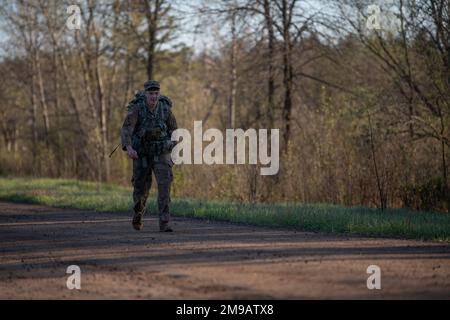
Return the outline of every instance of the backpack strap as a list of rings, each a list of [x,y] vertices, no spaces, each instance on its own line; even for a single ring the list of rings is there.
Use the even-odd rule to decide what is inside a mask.
[[[159,99],[160,107],[158,108],[160,113],[157,115],[164,121],[166,121],[168,118],[169,113],[171,106],[172,108],[172,103],[170,99],[166,96],[161,95]]]

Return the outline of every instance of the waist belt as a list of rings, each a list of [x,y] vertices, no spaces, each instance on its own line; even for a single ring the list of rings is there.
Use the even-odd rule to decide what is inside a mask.
[[[150,141],[148,141],[144,140],[138,153],[138,155],[143,156],[158,156],[162,154],[165,148],[166,144],[166,140]]]

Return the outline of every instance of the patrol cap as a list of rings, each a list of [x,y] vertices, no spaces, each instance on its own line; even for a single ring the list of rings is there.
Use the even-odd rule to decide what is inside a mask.
[[[158,82],[154,80],[149,80],[144,83],[144,90],[147,91],[158,91],[160,90],[160,86],[159,82]]]

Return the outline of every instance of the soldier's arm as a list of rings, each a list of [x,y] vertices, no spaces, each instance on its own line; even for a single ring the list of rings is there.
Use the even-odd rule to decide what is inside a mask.
[[[136,108],[132,107],[128,109],[128,113],[124,121],[123,125],[121,129],[121,134],[122,150],[126,151],[127,150],[127,146],[131,146],[132,142],[131,140],[133,132],[137,122],[138,117],[138,113]]]

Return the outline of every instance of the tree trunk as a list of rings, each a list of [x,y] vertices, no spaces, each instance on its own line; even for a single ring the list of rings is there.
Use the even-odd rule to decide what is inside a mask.
[[[230,93],[228,105],[228,110],[229,128],[235,128],[236,97],[237,77],[237,68],[236,63],[237,47],[236,24],[236,12],[234,11],[231,18],[232,19],[231,24],[232,45],[231,49],[230,62]]]
[[[61,168],[61,166],[64,166],[66,162],[64,161],[63,148],[63,143],[61,133],[60,107],[59,98],[59,79],[58,74],[59,70],[58,63],[57,50],[54,46],[53,51],[53,55],[52,60],[53,66],[52,71],[53,69],[53,83],[54,105],[56,128],[56,148],[55,152],[57,161],[58,162],[56,168],[58,177],[61,177],[63,172],[65,172],[64,168]]]
[[[45,142],[48,150],[49,146],[49,134],[50,126],[48,108],[47,100],[46,99],[44,87],[41,67],[40,58],[38,52],[39,51],[36,51],[35,60],[36,69],[37,73],[37,77],[39,89],[40,99],[40,103],[42,108],[44,124]]]
[[[103,84],[100,72],[99,60],[97,57],[96,62],[96,67],[95,72],[98,97],[98,100],[100,104],[100,129],[102,141],[102,158],[104,167],[103,168],[104,175],[102,180],[109,181],[110,177],[110,163],[108,155],[108,149],[107,126],[107,113],[104,92]]]
[[[368,121],[369,127],[370,141],[370,145],[372,156],[374,168],[378,191],[379,193],[380,206],[381,210],[385,210],[387,206],[386,195],[385,191],[381,183],[381,179],[379,174],[377,162],[376,157],[374,141],[373,132],[370,114],[368,110]]]
[[[34,58],[31,58],[31,85],[30,83],[31,93],[30,97],[31,101],[31,115],[32,137],[32,144],[31,148],[32,152],[33,162],[37,159],[38,142],[38,138],[37,119],[37,108],[36,85],[36,67]],[[32,56],[34,54],[32,51]],[[30,50],[33,51],[35,49]]]
[[[274,101],[275,85],[274,59],[275,53],[274,43],[275,37],[273,22],[271,14],[270,5],[269,0],[264,0],[264,5],[265,21],[268,33],[268,95],[268,127],[273,129],[274,121],[275,105]]]
[[[282,5],[283,33],[283,83],[285,92],[284,96],[283,115],[284,128],[283,133],[283,151],[287,153],[290,137],[290,130],[292,107],[292,91],[293,81],[292,58],[292,47],[290,31],[290,19],[291,13],[288,8],[287,0],[283,0]]]
[[[156,36],[158,25],[159,13],[161,6],[162,2],[159,0],[154,0],[154,9],[153,11],[149,0],[145,0],[144,2],[146,13],[148,38],[147,53],[147,67],[146,65],[147,75],[148,79],[153,79],[154,75],[155,52],[156,44]]]

